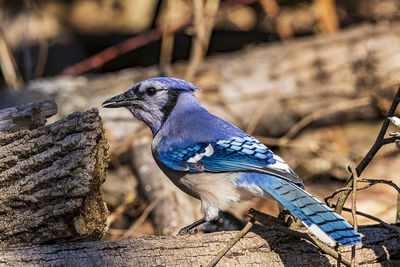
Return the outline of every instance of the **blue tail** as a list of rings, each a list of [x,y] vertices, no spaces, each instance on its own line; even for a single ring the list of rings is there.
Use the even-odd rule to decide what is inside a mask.
[[[247,173],[237,182],[240,186],[255,185],[259,187],[278,201],[294,215],[319,239],[323,242],[333,247],[337,242],[343,245],[350,246],[361,242],[361,237],[348,222],[320,201],[296,185],[288,181],[268,175],[256,173]]]

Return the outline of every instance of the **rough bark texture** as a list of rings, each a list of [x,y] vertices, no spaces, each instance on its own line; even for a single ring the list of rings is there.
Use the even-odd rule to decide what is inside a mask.
[[[101,188],[105,175],[105,169],[107,162],[107,143],[104,137],[101,119],[96,108],[82,113],[73,113],[66,118],[49,125],[44,125],[43,118],[50,114],[54,114],[55,103],[41,102],[27,105],[28,109],[19,106],[12,114],[13,118],[25,117],[26,110],[34,111],[42,110],[44,112],[27,117],[34,119],[34,124],[25,123],[23,129],[27,125],[40,127],[32,129],[19,130],[13,126],[14,131],[0,131],[0,248],[12,244],[36,244],[55,243],[76,240],[95,240],[101,238],[105,223],[107,210],[102,200]],[[47,105],[50,109],[41,109]]]
[[[120,241],[97,242],[28,247],[0,250],[0,265],[11,266],[136,266],[205,266],[238,232],[222,232],[224,233],[199,234],[191,236],[152,236]],[[331,257],[320,252],[317,248],[303,240],[294,239],[275,231],[259,227],[255,227],[253,231],[240,240],[221,260],[218,266],[336,266],[337,261]],[[363,241],[363,246],[358,245],[356,251],[356,258],[362,266],[396,266],[400,264],[399,258],[400,252],[400,240],[398,234],[378,226],[363,226],[359,231],[364,234]],[[344,257],[351,258],[351,247],[340,247],[339,251]]]
[[[140,181],[140,184],[145,195],[149,202],[158,201],[152,213],[153,217],[153,222],[158,233],[162,235],[174,235],[182,228],[192,223],[196,220],[201,218],[199,202],[177,188],[161,171],[156,164],[151,154],[150,147],[150,142],[146,142],[133,150],[132,163],[135,170],[137,170],[137,176]],[[150,139],[144,139],[148,141]]]
[[[55,102],[47,100],[35,102],[0,110],[0,131],[6,131],[10,132],[18,130],[38,128],[46,123],[46,119],[57,113],[57,106]]]

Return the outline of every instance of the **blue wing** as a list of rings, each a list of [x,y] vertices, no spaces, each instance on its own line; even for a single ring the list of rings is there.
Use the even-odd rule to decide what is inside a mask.
[[[178,148],[161,153],[160,158],[163,163],[168,167],[177,171],[200,172],[224,172],[247,171],[253,171],[273,175],[283,179],[288,180],[297,184],[303,186],[302,182],[289,167],[284,161],[256,139],[250,136],[237,137],[221,140],[214,142],[201,142]]]
[[[249,136],[220,140],[213,142],[200,142],[183,147],[169,150],[160,154],[161,161],[170,168],[178,171],[195,172],[242,172],[241,177],[236,183],[242,187],[252,187],[257,186],[281,203],[302,222],[322,241],[331,246],[335,246],[336,242],[346,245],[352,245],[361,242],[359,234],[340,216],[304,190],[304,186],[301,180],[294,173],[283,160],[254,138]]]

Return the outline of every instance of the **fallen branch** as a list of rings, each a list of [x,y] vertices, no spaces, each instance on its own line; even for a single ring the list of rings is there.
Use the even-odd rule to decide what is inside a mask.
[[[355,231],[358,231],[358,227],[356,211],[357,211],[356,205],[357,187],[359,177],[358,176],[354,166],[352,165],[354,164],[350,164],[349,167],[350,170],[354,178],[353,181],[352,193],[353,191],[352,197],[352,201],[351,210],[353,221],[353,226]],[[356,260],[355,261],[356,253],[356,245],[353,245],[352,247],[351,260],[351,266],[358,266],[358,264]]]
[[[274,220],[272,216],[262,213],[253,209],[250,209],[249,214],[262,224],[275,230],[280,231],[290,236],[301,239],[304,239],[310,242],[322,250],[322,251],[348,266],[351,266],[351,261],[347,258],[341,255],[333,249],[329,247],[317,239],[306,233],[293,230],[282,225],[282,224],[278,223]]]
[[[326,108],[318,110],[306,116],[292,126],[286,134],[280,138],[274,138],[258,137],[262,142],[268,145],[281,146],[286,146],[289,142],[292,139],[302,130],[311,123],[329,115],[338,113],[344,111],[363,107],[371,104],[372,99],[369,97],[363,97],[365,98],[356,99],[329,106]],[[250,120],[249,127],[253,132],[255,128],[254,121]],[[262,117],[256,112],[256,118],[260,119]]]
[[[363,171],[379,150],[384,145],[395,142],[395,138],[385,138],[385,135],[390,124],[390,117],[393,117],[398,105],[400,101],[400,86],[397,92],[393,99],[393,101],[390,107],[385,120],[382,125],[381,129],[377,137],[375,142],[371,148],[366,155],[358,165],[356,168],[356,172],[359,177]],[[350,189],[342,192],[338,199],[336,204],[335,211],[339,214],[341,213],[343,206],[347,199],[350,193]],[[351,188],[353,183],[353,174],[349,179],[349,181],[345,187]]]
[[[124,54],[128,52],[139,48],[151,42],[161,39],[163,35],[175,34],[183,30],[192,25],[192,20],[182,22],[174,28],[169,28],[165,29],[162,27],[156,28],[150,31],[128,39],[114,46],[108,48],[88,58],[69,67],[62,71],[61,75],[72,76],[82,74],[90,70],[101,66],[113,59]],[[257,1],[255,0],[230,0],[232,1],[227,1],[222,4],[219,12],[225,12],[230,9],[237,6],[252,3]]]
[[[3,75],[4,80],[9,87],[15,90],[20,90],[24,86],[24,82],[19,71],[14,57],[11,50],[6,41],[3,35],[3,30],[0,24],[0,69]]]
[[[148,217],[153,210],[164,197],[163,195],[160,195],[150,203],[143,212],[137,220],[130,226],[128,230],[127,230],[122,234],[120,238],[122,239],[129,238],[143,223]]]
[[[213,0],[204,2],[203,0],[193,0],[194,16],[194,22],[195,34],[193,38],[190,57],[189,64],[187,68],[185,76],[185,80],[192,81],[195,76],[199,66],[206,55],[208,48],[212,30],[213,29],[220,2],[219,0]]]
[[[239,233],[235,232],[223,232],[208,234],[199,234],[188,236],[150,236],[118,241],[91,242],[15,248],[0,248],[0,265],[14,266],[20,265],[55,266],[102,266],[106,265],[119,266],[133,265],[138,266],[198,266],[211,261],[226,244]],[[226,253],[219,263],[220,266],[269,266],[274,265],[297,266],[336,266],[337,260],[330,256],[322,253],[307,241],[291,237],[281,232],[255,225],[251,231]],[[363,236],[363,244],[356,247],[357,252],[356,259],[361,265],[376,266],[388,265],[395,266],[400,264],[398,257],[400,253],[400,240],[397,233],[378,225],[371,225],[367,226],[360,226],[359,231]],[[337,252],[342,256],[349,259],[351,255],[351,248],[340,246]]]
[[[381,118],[381,109],[389,98],[388,93],[392,85],[398,83],[396,73],[400,71],[400,67],[386,58],[400,55],[399,47],[389,45],[399,41],[400,29],[399,25],[363,25],[344,30],[333,37],[300,38],[282,46],[278,44],[259,45],[230,54],[216,55],[208,58],[200,65],[196,85],[203,89],[196,93],[202,103],[208,106],[213,113],[224,118],[245,129],[259,105],[267,107],[258,119],[254,131],[254,135],[283,136],[299,120],[319,110],[332,106],[332,103],[347,103],[372,97],[374,105],[368,104],[352,109],[344,110],[319,119],[315,123],[319,125],[334,125],[357,120],[369,121]],[[59,107],[59,113],[62,117],[76,110],[84,111],[89,106],[98,106],[100,101],[124,91],[135,83],[143,79],[160,75],[159,67],[153,67],[129,69],[109,74],[69,78],[61,77],[36,80],[29,84],[29,92],[45,93],[54,98],[60,103],[71,103]],[[132,120],[132,116],[124,112],[107,112],[102,114],[106,126],[115,137],[129,136],[137,130],[138,123],[125,123],[121,118]],[[186,63],[172,64],[172,71],[178,78],[183,77]],[[362,89],[357,85],[367,78],[372,77]],[[350,52],[360,47],[366,50],[356,55]],[[68,82],[69,94],[64,93],[65,82]],[[231,1],[222,1],[221,7]],[[339,75],[338,69],[347,75]],[[75,101],[78,97],[84,101]]]
[[[358,191],[364,190],[376,184],[385,184],[389,185],[395,189],[400,195],[400,187],[398,186],[393,182],[389,180],[379,179],[358,179],[357,183],[358,182],[369,183],[369,184],[363,187],[358,187],[357,190]],[[346,191],[352,191],[353,189],[348,187],[344,187],[334,191],[333,193],[323,199],[327,206],[333,207],[332,206],[329,202],[329,200],[333,198],[339,193]]]

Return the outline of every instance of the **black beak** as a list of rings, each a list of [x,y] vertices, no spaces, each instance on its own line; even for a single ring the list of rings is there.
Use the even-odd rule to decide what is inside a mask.
[[[111,98],[103,102],[102,105],[105,108],[115,108],[131,106],[135,103],[132,102],[139,99],[131,96],[128,96],[127,93],[124,93]]]

